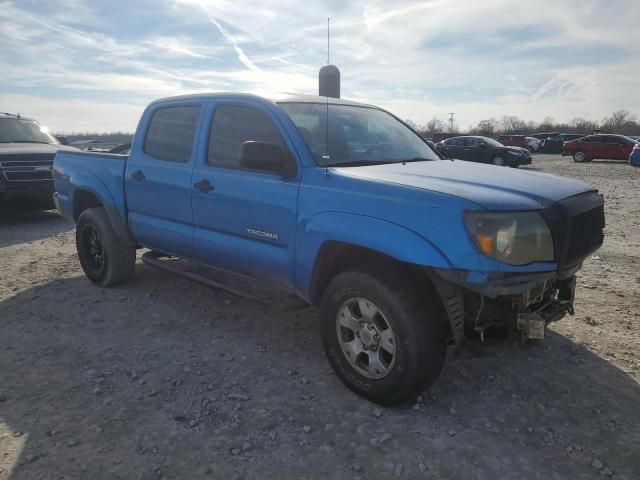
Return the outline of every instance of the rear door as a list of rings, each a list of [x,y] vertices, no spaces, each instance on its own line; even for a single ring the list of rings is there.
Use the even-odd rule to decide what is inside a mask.
[[[278,175],[245,169],[240,164],[241,143],[248,141],[263,141],[277,144],[297,157],[292,144],[278,118],[262,104],[249,100],[225,100],[214,101],[210,106],[205,124],[208,134],[203,131],[198,161],[194,169],[192,183],[211,185],[208,191],[193,190],[194,234],[194,253],[198,261],[286,287],[293,286],[293,266],[300,167],[294,179],[285,179]]]
[[[125,185],[129,226],[136,240],[146,247],[166,253],[187,258],[192,256],[192,189],[191,180],[197,141],[196,130],[203,108],[200,102],[169,102],[159,104],[147,110],[136,135],[143,137],[142,141],[135,141],[127,166]]]
[[[621,137],[617,136],[611,136],[607,138],[607,142],[609,146],[610,154],[609,158],[619,160],[627,160],[633,148],[633,144]]]

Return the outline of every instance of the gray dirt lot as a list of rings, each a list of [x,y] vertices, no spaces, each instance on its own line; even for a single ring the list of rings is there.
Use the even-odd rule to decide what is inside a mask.
[[[84,277],[76,258],[72,225],[51,212],[4,213],[0,221],[0,479],[82,479],[313,478],[346,479],[404,478],[525,479],[640,478],[640,170],[621,163],[601,162],[579,165],[560,157],[538,155],[531,169],[581,178],[595,184],[607,199],[607,235],[603,249],[587,260],[579,278],[576,314],[552,326],[545,343],[528,348],[508,347],[493,355],[464,354],[450,358],[439,381],[413,404],[384,410],[353,395],[335,378],[321,350],[314,309],[289,311],[276,305],[268,307],[207,288],[139,263],[133,281],[112,289],[97,288]]]

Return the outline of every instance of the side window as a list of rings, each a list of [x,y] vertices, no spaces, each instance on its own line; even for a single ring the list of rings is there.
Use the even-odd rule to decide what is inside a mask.
[[[462,144],[461,139],[457,138],[452,138],[454,139],[451,139],[446,142],[446,146],[451,147],[455,147],[462,146]]]
[[[480,140],[479,140],[475,138],[467,138],[466,141],[466,146],[471,147],[478,147],[480,144]]]
[[[594,139],[598,137],[589,136],[588,137],[584,137],[581,141],[583,142],[590,143],[596,143]]]
[[[199,106],[176,106],[159,108],[154,113],[149,124],[145,139],[144,150],[149,155],[161,160],[184,163],[188,162],[191,156],[193,142],[200,110]]]
[[[209,165],[218,167],[234,169],[241,169],[240,162],[240,156],[242,144],[247,141],[260,141],[274,143],[286,148],[279,132],[269,117],[263,112],[255,108],[242,106],[228,105],[222,105],[215,109],[209,135],[208,154],[207,160]]]
[[[629,143],[621,137],[613,136],[608,136],[610,137],[606,137],[606,143],[608,144],[621,145],[619,144],[625,145]]]

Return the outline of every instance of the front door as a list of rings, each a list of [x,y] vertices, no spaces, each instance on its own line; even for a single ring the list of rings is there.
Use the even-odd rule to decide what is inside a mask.
[[[137,134],[144,137],[144,142],[135,142],[127,165],[125,184],[129,226],[136,240],[144,246],[165,253],[190,258],[192,253],[192,212],[191,205],[193,189],[191,183],[197,126],[202,110],[202,105],[194,102],[188,103],[181,102],[176,104],[164,103],[153,109],[146,112]]]
[[[465,158],[465,152],[463,146],[463,138],[453,138],[445,141],[445,150],[447,158],[456,159],[468,160],[468,158]]]
[[[605,136],[595,136],[591,138],[590,159],[601,159],[606,158],[610,155],[610,151],[609,145]]]
[[[208,138],[203,141],[193,173],[192,183],[211,187],[193,192],[194,237],[193,244],[195,258],[204,263],[286,287],[293,286],[293,266],[300,168],[294,178],[284,179],[279,175],[246,169],[240,165],[240,153],[242,144],[247,141],[263,141],[277,144],[297,157],[290,141],[276,115],[261,104],[247,100],[224,100],[211,103],[208,113]]]
[[[482,140],[475,138],[469,137],[460,139],[463,143],[464,147],[463,148],[462,158],[465,160],[471,160],[477,162],[486,162],[487,148],[483,146]]]

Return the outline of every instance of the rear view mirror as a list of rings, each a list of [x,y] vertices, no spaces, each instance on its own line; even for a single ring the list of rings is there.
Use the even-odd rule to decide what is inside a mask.
[[[248,169],[278,174],[285,178],[291,178],[296,176],[296,166],[294,158],[280,146],[274,143],[258,141],[246,141],[241,145],[240,160],[241,166]]]

